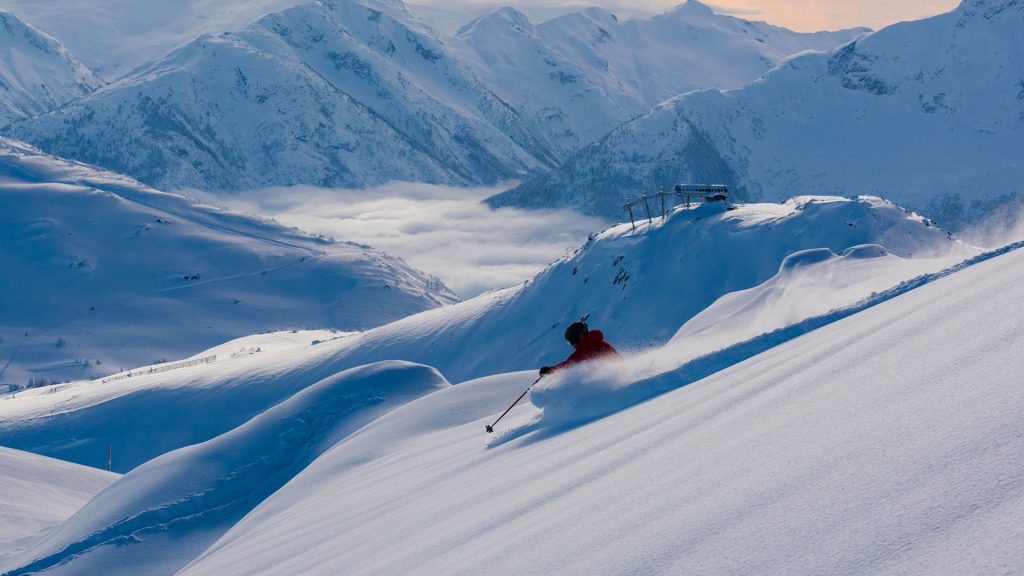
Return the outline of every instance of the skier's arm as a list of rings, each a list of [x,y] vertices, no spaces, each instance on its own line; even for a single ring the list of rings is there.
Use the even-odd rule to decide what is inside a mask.
[[[567,359],[560,363],[556,365],[551,367],[551,372],[557,371],[566,368],[583,360],[584,360],[584,354],[578,350],[572,353]]]

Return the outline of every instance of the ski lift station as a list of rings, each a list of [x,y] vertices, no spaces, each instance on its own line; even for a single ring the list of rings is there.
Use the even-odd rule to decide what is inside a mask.
[[[689,209],[695,204],[700,204],[708,202],[728,202],[728,187],[720,184],[676,184],[671,194],[662,189],[654,196],[643,193],[638,200],[627,200],[623,207],[628,212],[632,228],[636,228],[635,216],[633,210],[634,206],[643,206],[648,222],[652,222],[652,216],[650,200],[657,198],[658,202],[655,206],[656,211],[660,205],[660,217],[664,218],[668,212],[665,200],[666,196],[676,196],[677,206],[682,205],[685,209]]]
[[[692,200],[698,202],[726,202],[728,199],[728,186],[717,184],[713,185],[701,184],[677,184],[674,188],[674,193],[684,199],[688,208]]]

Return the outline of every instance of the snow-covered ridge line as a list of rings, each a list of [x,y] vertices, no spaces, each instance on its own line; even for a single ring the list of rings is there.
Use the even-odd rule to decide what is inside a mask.
[[[621,123],[643,114],[666,99],[700,88],[734,89],[752,82],[790,55],[812,50],[829,50],[868,30],[858,29],[805,34],[764,23],[718,14],[702,3],[692,0],[650,18],[623,20],[597,6],[563,15],[535,25],[521,11],[508,7],[498,9],[465,25],[456,37],[469,47],[466,56],[480,62],[476,67],[497,93],[538,126],[564,157],[597,140]]]
[[[786,60],[759,80],[733,91],[699,90],[667,100],[649,112],[614,129],[600,141],[580,150],[553,172],[529,178],[518,187],[489,199],[490,205],[524,207],[574,207],[612,218],[622,213],[622,190],[655,190],[681,182],[711,180],[729,185],[736,200],[772,201],[809,190],[838,195],[877,194],[924,213],[952,232],[991,215],[993,209],[1024,197],[1024,162],[1017,151],[1024,148],[1024,51],[1024,4],[1014,1],[965,2],[952,11],[926,19],[896,24],[862,37],[826,53],[803,54]]]
[[[103,83],[85,66],[77,60],[59,41],[37,29],[14,14],[0,8],[0,128],[16,120],[51,111],[100,87]]]
[[[221,7],[208,7],[211,21],[193,24],[197,34],[179,37],[174,46],[105,87],[46,114],[13,122],[4,133],[35,143],[47,151],[100,165],[162,188],[241,191],[278,185],[312,184],[317,186],[367,188],[392,180],[464,185],[491,184],[554,168],[576,150],[669,97],[700,87],[734,88],[755,80],[788,55],[810,49],[825,50],[852,39],[860,30],[807,34],[721,15],[696,2],[644,21],[621,21],[598,8],[566,15],[528,29],[512,10],[500,10],[468,27],[459,38],[444,38],[423,25],[400,1],[342,0],[303,3],[298,0],[254,0],[223,21],[224,29],[212,29]],[[260,11],[256,4],[281,10]],[[243,14],[254,16],[243,26]]]
[[[531,169],[553,166],[558,158],[520,115],[492,92],[447,44],[416,20],[400,2],[381,3],[368,0],[307,3],[268,14],[241,30],[202,36],[59,111],[10,126],[8,131],[51,152],[95,163],[165,189],[243,190],[278,185],[308,184],[362,188],[394,180],[466,185],[514,180]]]
[[[569,425],[609,414],[629,407],[661,394],[693,383],[798,337],[884,303],[935,281],[996,257],[1024,248],[1024,241],[1019,241],[974,256],[941,271],[921,275],[849,306],[784,327],[687,362],[672,370],[632,381],[628,372],[617,371],[616,361],[597,362],[571,369],[565,373],[545,380],[533,390],[531,398],[534,405],[545,410],[542,418],[536,423],[502,436],[502,440],[527,432],[539,426],[554,426]]]

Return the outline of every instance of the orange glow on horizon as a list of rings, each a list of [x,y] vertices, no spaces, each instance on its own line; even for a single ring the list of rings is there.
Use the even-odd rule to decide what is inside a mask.
[[[924,18],[950,11],[960,4],[957,0],[737,0],[703,0],[720,13],[731,14],[745,19],[760,20],[799,31],[808,32],[865,26],[876,30],[897,22]],[[667,10],[680,2],[669,0],[661,2]]]

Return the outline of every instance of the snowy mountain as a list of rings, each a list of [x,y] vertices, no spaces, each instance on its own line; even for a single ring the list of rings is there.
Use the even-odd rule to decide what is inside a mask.
[[[164,189],[238,190],[300,183],[342,187],[362,187],[397,180],[453,184],[491,183],[517,177],[532,169],[552,166],[556,156],[533,134],[515,111],[496,96],[428,29],[421,25],[399,1],[334,0],[311,3],[268,15],[242,31],[205,36],[60,111],[11,126],[7,133],[55,154],[103,166]]]
[[[161,359],[186,357],[223,341],[259,331],[288,328],[365,329],[456,300],[442,283],[408,267],[404,262],[361,246],[312,237],[270,221],[253,218],[150,189],[124,177],[51,157],[20,143],[0,139],[0,337],[0,382],[22,384],[86,378],[149,364]]]
[[[737,198],[779,199],[795,194],[878,194],[927,214],[953,229],[989,214],[993,207],[1022,194],[1024,163],[1018,151],[1024,148],[1024,7],[1014,0],[966,0],[954,11],[930,19],[894,25],[825,54],[794,56],[755,84],[729,92],[710,90],[688,94],[665,102],[650,113],[613,131],[600,142],[587,147],[550,175],[541,176],[491,200],[492,205],[537,206],[574,206],[591,213],[621,218],[625,191],[656,191],[657,186],[689,181],[731,184]]]
[[[11,13],[0,10],[0,127],[14,120],[48,112],[99,87],[102,83],[91,71],[73,57],[58,41],[34,28]]]
[[[36,0],[0,0],[0,7],[23,17],[59,40],[93,71],[109,81],[115,80],[134,69],[192,41],[201,35],[240,30],[268,13],[303,4],[310,0],[177,0],[172,3],[140,2],[136,0],[49,0],[43,3]]]
[[[551,19],[534,27],[523,13],[506,6],[465,26],[458,35],[470,48],[466,57],[478,59],[481,73],[498,94],[541,128],[564,155],[594,141],[622,123],[649,110],[666,99],[699,88],[735,89],[758,78],[787,56],[808,50],[829,50],[867,31],[863,29],[808,34],[713,13],[712,9],[696,0],[689,0],[674,9],[649,19],[620,21],[615,15],[597,7]]]
[[[809,249],[827,249],[837,254],[867,244],[886,247],[887,256],[867,259],[843,258],[844,266],[823,263],[812,270],[825,277],[817,283],[791,270],[781,276],[800,288],[832,281],[836,296],[824,299],[819,291],[797,301],[816,299],[816,304],[775,304],[774,323],[752,315],[734,322],[742,326],[773,328],[852,302],[920,274],[941,269],[974,252],[922,218],[878,199],[801,198],[782,205],[746,205],[727,212],[721,205],[677,212],[665,221],[634,231],[626,223],[599,234],[576,254],[559,261],[522,286],[482,295],[466,302],[427,311],[361,333],[282,333],[249,336],[200,353],[219,356],[214,365],[102,383],[78,382],[56,388],[19,393],[15,402],[0,402],[0,444],[95,466],[105,463],[107,444],[114,443],[116,471],[126,471],[160,454],[222,434],[299,390],[344,370],[372,362],[400,359],[434,366],[452,382],[557,363],[571,351],[561,336],[566,325],[586,315],[621,349],[632,352],[667,344],[683,326],[724,295],[768,283],[780,284],[780,269],[793,254]],[[702,333],[686,355],[751,337],[748,331],[732,330],[733,323],[722,322],[722,334]],[[149,434],[154,427],[177,431],[172,434]],[[210,409],[196,411],[197,402]],[[159,404],[158,414],[147,407]]]
[[[700,86],[737,87],[758,77],[786,56],[807,49],[829,49],[862,31],[805,34],[715,14],[695,0],[651,20],[619,22],[612,14],[594,9],[557,18],[534,27],[514,9],[502,9],[467,26],[456,40],[445,41],[417,20],[399,0],[323,0],[270,13],[253,24],[207,34],[139,68],[109,86],[54,113],[13,125],[5,133],[55,154],[103,166],[163,189],[243,190],[274,185],[306,184],[361,188],[397,180],[463,185],[490,184],[550,169],[580,147],[668,97]],[[217,23],[240,26],[241,14],[258,14],[257,6],[276,5],[267,0]],[[210,22],[187,30],[213,30]]]

